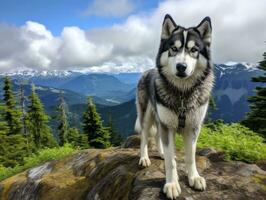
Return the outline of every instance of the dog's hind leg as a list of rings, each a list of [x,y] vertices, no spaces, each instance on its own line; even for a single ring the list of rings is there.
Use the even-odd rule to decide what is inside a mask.
[[[148,154],[148,139],[150,131],[150,129],[154,122],[153,120],[153,116],[150,103],[149,103],[143,116],[141,123],[140,121],[142,129],[141,130],[141,139],[140,156],[139,165],[146,167],[148,167],[151,163]]]
[[[157,132],[155,136],[157,148],[159,155],[162,159],[164,159],[164,155],[163,146],[160,133],[158,125],[157,126]]]

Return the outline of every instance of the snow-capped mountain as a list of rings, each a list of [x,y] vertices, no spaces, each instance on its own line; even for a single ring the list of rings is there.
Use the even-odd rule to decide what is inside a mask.
[[[241,62],[243,63],[230,62],[226,62],[228,63],[220,64],[215,64],[215,68],[216,72],[221,72],[217,75],[219,75],[219,77],[224,75],[227,74],[234,74],[246,72],[259,71],[261,71],[256,67],[258,66],[257,64],[249,63]]]
[[[134,98],[136,85],[141,73],[92,73],[87,70],[79,71],[61,71],[57,70],[51,71],[42,71],[42,72],[31,70],[22,70],[17,72],[6,74],[17,80],[27,80],[37,85],[65,89],[85,95],[90,95],[99,97],[107,101],[113,101],[121,103],[128,101]],[[246,63],[227,62],[223,64],[215,64],[214,68],[216,80],[213,92],[218,109],[212,114],[214,119],[222,118],[227,122],[239,121],[249,109],[247,99],[250,96],[254,95],[254,89],[262,84],[251,82],[251,78],[257,76],[264,74],[260,69],[258,69],[256,64]]]
[[[19,77],[29,78],[32,77],[66,77],[70,76],[83,74],[85,72],[80,71],[76,71],[62,70],[52,70],[50,71],[46,70],[40,71],[28,69],[26,70],[20,70],[12,72],[2,73],[0,73],[1,76]]]
[[[90,72],[90,70],[89,69],[79,70],[45,70],[41,71],[29,69],[24,69],[16,71],[5,73],[0,73],[0,77],[5,75],[9,76],[32,77],[61,77],[76,76],[84,74],[92,74],[90,73],[96,74],[98,74],[94,72]],[[219,64],[215,64],[215,68],[224,73],[229,73],[233,72],[236,73],[237,71],[241,71],[245,70],[250,71],[258,70],[257,68],[257,64],[245,62],[234,62],[230,61],[225,63]],[[125,75],[128,74],[128,75],[133,74],[139,74],[135,72],[133,73],[127,72],[129,73],[117,73],[113,74],[117,77],[121,74]],[[113,73],[103,73],[106,74],[111,74]],[[99,74],[104,74],[102,73],[101,73]]]

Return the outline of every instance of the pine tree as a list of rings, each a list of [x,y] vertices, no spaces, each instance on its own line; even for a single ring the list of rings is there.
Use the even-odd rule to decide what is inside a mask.
[[[83,130],[86,135],[87,133],[88,138],[88,142],[89,146],[97,148],[106,148],[110,146],[110,134],[108,128],[104,127],[103,126],[102,121],[100,116],[97,112],[96,107],[93,102],[91,97],[88,98],[87,108],[83,115]]]
[[[78,147],[82,149],[85,149],[89,147],[88,142],[88,140],[87,135],[80,133],[78,129],[76,128],[69,128],[68,131],[67,139],[69,143],[76,147]]]
[[[0,106],[0,165],[2,165],[6,167],[13,167],[19,164],[23,164],[23,158],[29,155],[33,152],[33,147],[31,144],[27,144],[26,139],[23,134],[16,134],[8,135],[9,131],[9,128],[6,121],[4,120],[5,106],[1,105]]]
[[[21,117],[22,125],[22,131],[25,136],[27,136],[26,120],[26,113],[25,104],[26,98],[24,94],[23,84],[21,82],[20,87],[20,91],[19,95],[20,101]]]
[[[35,88],[33,84],[31,94],[29,97],[29,103],[27,117],[27,125],[29,133],[33,139],[34,144],[36,145],[37,149],[45,147],[51,147],[56,146],[56,143],[49,126],[48,127],[49,118],[45,113],[43,106],[36,92],[35,93]]]
[[[4,88],[3,86],[4,94],[5,110],[4,114],[4,118],[7,123],[8,129],[9,127],[8,135],[20,134],[22,130],[22,124],[20,120],[20,113],[16,107],[16,104],[15,97],[12,91],[12,85],[11,81],[9,77],[5,77],[4,82]]]
[[[108,124],[110,135],[111,136],[110,141],[113,146],[120,146],[122,141],[123,141],[123,139],[120,134],[116,131],[115,127],[114,127],[111,113],[109,113],[109,120]]]
[[[4,121],[4,117],[5,111],[4,113],[5,107],[5,106],[1,104],[0,105],[0,135],[7,135],[9,132],[9,128],[5,120]],[[0,145],[1,147],[1,142]]]
[[[69,126],[68,127],[68,122],[66,110],[66,104],[62,95],[61,93],[60,95],[59,104],[57,110],[58,114],[57,118],[59,122],[59,124],[57,128],[58,132],[59,140],[59,144],[62,146],[66,143],[68,142],[67,138]]]
[[[209,123],[213,122],[212,117],[213,113],[218,110],[215,100],[213,96],[211,96],[209,100],[209,105],[207,115],[205,121],[205,123]]]
[[[251,112],[247,113],[246,117],[242,122],[243,124],[256,132],[257,132],[261,134],[265,137],[266,137],[266,88],[264,84],[264,87],[257,87],[256,90],[256,95],[249,98],[248,101],[250,104],[250,111]],[[266,82],[266,51],[263,55],[264,60],[262,60],[259,64],[258,68],[265,71],[264,76],[254,77],[252,79],[253,82],[259,82],[265,84]]]

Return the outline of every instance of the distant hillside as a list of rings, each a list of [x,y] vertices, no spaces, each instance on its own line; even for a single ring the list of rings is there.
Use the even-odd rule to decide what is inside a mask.
[[[119,105],[106,107],[99,108],[98,110],[102,117],[105,122],[108,122],[109,117],[109,113],[111,113],[113,122],[115,127],[124,137],[130,135],[134,133],[134,128],[136,117],[136,112],[135,99],[132,100]]]
[[[126,92],[132,88],[133,86],[124,83],[120,81],[116,78],[110,75],[104,74],[86,74],[88,75],[83,75],[76,77],[75,78],[60,86],[60,88],[68,89],[80,93],[88,95],[103,97],[107,98],[110,97],[114,96],[115,92],[117,96],[120,92]]]
[[[132,134],[134,131],[134,126],[136,118],[136,112],[135,101],[134,99],[132,100],[119,105],[113,106],[107,106],[101,105],[96,103],[97,110],[100,114],[105,123],[106,124],[107,124],[109,119],[109,115],[111,114],[115,129],[121,134],[125,137]],[[76,117],[77,117],[75,121],[76,121],[79,128],[81,128],[81,121],[82,115],[85,109],[86,109],[86,105],[84,104],[77,104],[75,105],[69,106],[69,110],[71,114],[72,115]]]
[[[110,74],[112,75],[118,79],[122,82],[129,84],[136,84],[136,83],[139,79],[141,77],[141,73],[137,72],[133,73],[124,73]]]
[[[59,96],[60,96],[60,92],[61,92],[67,104],[71,105],[76,104],[85,103],[86,101],[86,96],[77,93],[72,91],[43,86],[35,85],[36,91],[44,105],[45,105],[46,110],[47,109],[52,106],[57,105]],[[31,92],[31,85],[28,83],[23,82],[23,87],[22,85],[25,95],[25,96],[29,96]],[[13,81],[13,89],[17,97],[20,89],[20,83],[17,81]],[[1,77],[0,82],[0,98],[2,99],[3,92],[2,87],[3,89],[3,80]]]

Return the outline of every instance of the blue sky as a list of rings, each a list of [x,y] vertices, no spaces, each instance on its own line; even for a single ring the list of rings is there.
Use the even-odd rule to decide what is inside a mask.
[[[44,25],[55,35],[59,35],[65,26],[77,26],[83,29],[89,29],[99,27],[105,27],[110,26],[113,24],[121,23],[126,20],[126,19],[129,14],[133,14],[141,12],[148,12],[158,6],[158,0],[141,0],[131,1],[134,7],[131,12],[123,16],[113,16],[109,17],[103,16],[98,16],[92,15],[88,16],[84,15],[84,11],[94,2],[90,0],[23,0],[1,0],[0,5],[0,23],[6,23],[15,25],[19,26],[23,25],[27,21],[35,21]]]
[[[211,17],[213,30],[212,35],[212,56],[214,63],[224,63],[229,61],[240,62],[249,62],[256,63],[261,60],[262,54],[265,50],[266,20],[266,5],[264,0],[160,0],[72,0],[0,0],[0,72],[23,70],[27,69],[38,70],[86,70],[94,72],[138,72],[154,67],[160,39],[163,18],[167,13],[171,15],[177,24],[187,27],[197,25],[206,15]]]

